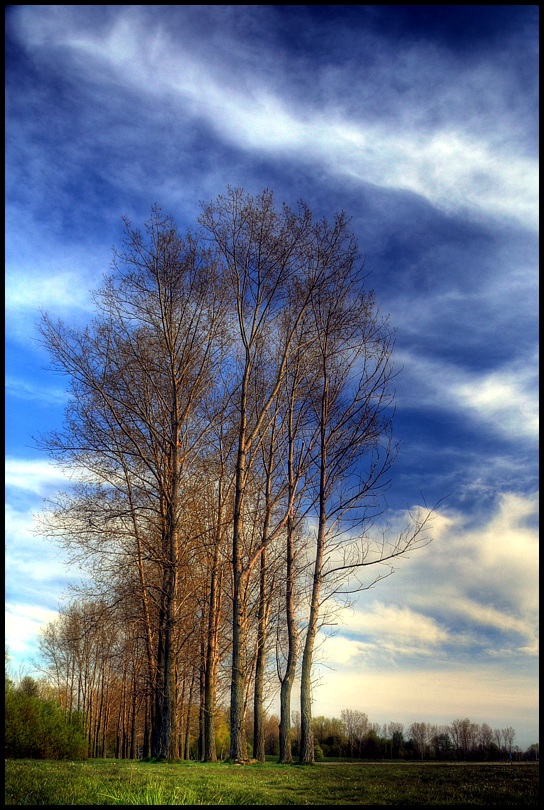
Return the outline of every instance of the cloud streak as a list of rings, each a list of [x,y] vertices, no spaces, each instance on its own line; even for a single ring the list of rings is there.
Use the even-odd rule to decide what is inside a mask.
[[[63,471],[44,460],[31,460],[7,457],[5,464],[5,476],[6,486],[30,492],[40,496],[50,492],[52,488],[67,487],[69,483],[69,479]]]
[[[132,91],[146,107],[166,101],[174,114],[202,119],[223,138],[240,149],[267,152],[318,163],[324,170],[388,188],[410,190],[446,211],[469,211],[473,216],[507,218],[536,230],[538,217],[538,166],[532,154],[519,154],[508,139],[482,126],[483,112],[474,110],[461,117],[460,108],[474,92],[487,113],[498,113],[501,93],[481,92],[490,77],[476,65],[445,64],[431,51],[409,49],[401,66],[383,43],[367,41],[366,47],[378,53],[379,67],[371,72],[371,82],[365,70],[355,67],[350,86],[338,86],[333,66],[321,67],[321,97],[304,102],[306,88],[285,82],[290,70],[289,59],[280,68],[273,45],[266,44],[255,61],[232,58],[238,46],[239,23],[219,35],[217,21],[208,32],[205,24],[209,11],[182,16],[182,27],[166,28],[147,7],[131,7],[116,15],[105,30],[103,26],[82,28],[79,20],[69,13],[46,11],[19,15],[20,29],[29,44],[44,58],[62,58],[91,94],[97,81]],[[425,94],[421,83],[422,63],[440,86]],[[407,87],[418,88],[415,99],[393,89],[400,73]],[[385,90],[395,113],[384,114],[375,101]],[[184,23],[199,33],[196,47],[182,32]],[[407,121],[403,109],[419,109],[418,119]],[[247,27],[258,17],[250,11]],[[436,110],[436,99],[442,96],[441,107]]]
[[[28,381],[22,378],[7,375],[5,379],[5,389],[10,395],[17,399],[33,401],[43,403],[47,405],[65,405],[68,400],[68,394],[64,388],[54,387],[45,387]]]
[[[417,402],[418,407],[437,408],[459,412],[463,417],[477,422],[512,441],[526,439],[536,443],[539,433],[538,383],[537,361],[503,367],[490,372],[479,373],[471,372],[456,365],[417,354],[397,351],[396,360],[403,370],[403,377],[399,382],[398,407],[412,407]]]

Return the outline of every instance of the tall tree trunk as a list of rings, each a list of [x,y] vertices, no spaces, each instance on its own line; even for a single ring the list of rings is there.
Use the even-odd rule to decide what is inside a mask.
[[[157,664],[156,679],[154,696],[154,707],[152,715],[152,758],[161,758],[162,746],[161,740],[165,691],[165,620],[164,616],[165,612],[165,607],[164,596],[162,596],[159,607],[157,631]]]
[[[198,748],[197,755],[199,761],[205,761],[204,757],[205,743],[205,699],[206,677],[206,641],[204,628],[207,623],[207,616],[203,614],[200,624],[200,656],[199,679],[199,718],[198,727],[199,731],[198,736]]]
[[[174,616],[174,576],[171,570],[166,570],[164,581],[164,626],[161,633],[162,639],[157,696],[156,729],[155,742],[153,756],[159,759],[169,760],[174,758],[173,744],[175,737],[175,705],[176,701],[175,662],[173,646]]]
[[[242,591],[243,583],[242,539],[243,525],[243,509],[246,468],[247,388],[249,373],[249,364],[248,362],[242,386],[240,406],[240,420],[236,469],[232,539],[233,596],[232,605],[232,658],[230,724],[230,759],[235,761],[247,759],[244,724],[245,672],[245,641]]]
[[[186,720],[185,733],[184,746],[183,759],[188,760],[190,759],[190,740],[191,714],[195,677],[195,670],[193,667],[190,684],[187,706]]]
[[[122,701],[118,708],[117,721],[116,727],[115,748],[115,758],[120,760],[122,749]],[[123,696],[122,700],[124,700],[124,685],[123,688]]]
[[[247,750],[245,737],[244,720],[245,680],[245,666],[246,662],[244,614],[242,595],[242,570],[237,570],[235,574],[235,580],[233,600],[233,640],[232,663],[231,694],[230,725],[231,729],[230,756],[231,760],[242,761],[247,758]]]
[[[152,724],[151,717],[151,709],[152,701],[150,698],[150,693],[146,690],[145,699],[144,726],[143,746],[143,750],[142,754],[144,759],[147,759],[151,757],[152,750],[151,745],[151,728]]]
[[[261,555],[260,572],[260,585],[258,619],[257,646],[254,691],[254,706],[253,757],[261,762],[266,762],[265,749],[264,709],[263,704],[266,651],[266,642],[268,618],[267,602],[268,598],[267,589],[267,567],[266,548],[264,548]]]
[[[179,700],[178,713],[180,717],[179,732],[179,743],[180,757],[183,761],[185,758],[185,746],[184,742],[185,736],[185,726],[188,721],[185,714],[185,696],[187,685],[187,680],[186,669],[181,679],[181,692],[179,696]]]
[[[136,722],[137,716],[137,695],[136,672],[133,673],[132,692],[131,715],[130,746],[130,758],[134,760],[137,756]]]
[[[265,497],[263,522],[261,540],[257,642],[254,690],[254,718],[253,741],[253,757],[261,762],[266,762],[265,747],[265,715],[263,703],[266,659],[266,647],[271,596],[268,584],[268,571],[267,546],[269,539],[273,505],[272,500],[272,484],[274,464],[275,425],[273,424],[270,437],[269,453],[264,461],[266,472]]]
[[[160,759],[170,760],[175,759],[175,739],[177,690],[176,685],[176,663],[174,651],[174,636],[176,620],[176,612],[179,540],[178,535],[179,469],[178,446],[180,431],[177,397],[178,393],[174,370],[172,384],[171,425],[171,441],[170,464],[165,473],[163,496],[164,511],[163,532],[164,567],[162,593],[162,617],[164,622],[162,652],[162,667],[159,671],[160,687],[158,691],[158,710],[156,720],[157,728],[154,756]],[[170,365],[171,371],[175,365],[172,358]]]
[[[294,569],[295,553],[295,525],[293,512],[296,486],[295,480],[294,461],[293,400],[291,399],[289,410],[288,424],[289,428],[288,461],[288,513],[286,539],[286,563],[285,602],[288,645],[288,652],[285,673],[281,681],[280,698],[279,751],[279,763],[292,763],[291,716],[291,694],[296,671],[298,652],[298,637],[295,613],[295,573]]]
[[[221,528],[221,488],[219,487],[218,497],[219,501],[219,518],[216,532],[217,538],[215,546],[212,566],[209,599],[209,608],[204,691],[204,742],[203,759],[207,762],[217,762],[215,731],[215,722],[218,656],[218,640],[221,596],[220,592],[221,584],[221,574],[219,566],[219,559]]]
[[[294,592],[295,587],[294,578],[294,530],[291,519],[288,524],[287,535],[286,576],[286,615],[288,639],[288,654],[285,673],[281,682],[280,701],[279,750],[279,762],[284,763],[292,763],[291,716],[291,695],[296,669],[298,646],[298,636],[296,626]]]
[[[311,597],[309,620],[306,635],[302,661],[300,701],[301,707],[301,735],[299,760],[300,764],[313,764],[315,760],[313,735],[312,730],[311,685],[311,675],[314,649],[318,623],[323,567],[324,550],[326,537],[327,519],[326,487],[327,453],[324,431],[322,428],[320,464],[319,517],[316,545],[314,572]],[[327,424],[325,409],[325,396],[323,399],[322,426]]]

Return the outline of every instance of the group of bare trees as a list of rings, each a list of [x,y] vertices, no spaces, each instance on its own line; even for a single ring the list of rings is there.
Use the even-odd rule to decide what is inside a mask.
[[[455,719],[450,725],[437,726],[433,724],[422,722],[411,724],[409,728],[409,738],[414,745],[421,759],[429,757],[444,759],[453,757],[464,760],[477,756],[499,756],[503,754],[512,754],[515,735],[515,730],[511,727],[499,729],[493,729],[486,723],[480,724],[471,722],[469,718]]]
[[[326,756],[343,756],[363,758],[383,758],[400,759],[413,758],[446,760],[491,759],[504,759],[514,753],[522,753],[514,747],[515,730],[511,727],[493,730],[487,723],[479,724],[471,722],[468,718],[454,720],[450,725],[439,725],[423,722],[414,722],[405,730],[404,723],[392,722],[382,724],[370,722],[366,713],[351,709],[342,710],[340,718],[315,717],[313,722],[316,741],[322,754]]]
[[[110,698],[95,686],[114,667],[125,689],[113,699],[126,707],[120,723],[143,712],[150,755],[168,760],[184,754],[180,733],[190,720],[182,711],[199,695],[201,759],[215,761],[217,705],[228,691],[230,758],[246,759],[246,715],[252,704],[254,754],[264,759],[265,704],[277,686],[281,693],[280,760],[291,762],[291,698],[296,674],[300,679],[301,733],[300,762],[314,761],[311,708],[312,672],[317,635],[329,608],[389,574],[392,559],[429,541],[425,533],[429,515],[415,516],[406,531],[389,542],[372,540],[369,530],[382,505],[380,498],[394,454],[391,433],[392,332],[365,286],[357,246],[344,213],[329,222],[315,219],[306,205],[277,210],[269,190],[255,197],[229,187],[227,194],[202,207],[197,230],[181,235],[171,219],[154,208],[142,234],[126,220],[123,249],[115,252],[114,269],[95,294],[96,316],[85,329],[76,329],[43,315],[39,331],[56,370],[68,378],[71,396],[62,429],[40,437],[40,446],[74,476],[69,490],[48,505],[40,531],[60,541],[88,576],[87,597],[64,616],[75,624],[69,637],[82,641],[90,631],[98,658],[91,671],[78,667],[83,683],[59,682],[69,701],[101,700],[92,707],[96,751]],[[44,638],[56,667],[54,628]]]

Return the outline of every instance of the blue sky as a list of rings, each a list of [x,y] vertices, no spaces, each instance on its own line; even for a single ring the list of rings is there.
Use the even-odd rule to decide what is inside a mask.
[[[371,721],[450,723],[461,716],[496,728],[515,727],[521,749],[538,740],[538,396],[537,392],[538,106],[538,6],[46,6],[7,6],[6,10],[6,633],[14,666],[31,670],[39,626],[53,618],[71,577],[56,546],[36,535],[32,516],[66,480],[33,445],[33,435],[61,426],[66,397],[64,380],[45,370],[47,357],[35,339],[39,308],[78,326],[88,321],[93,310],[90,293],[111,268],[112,246],[121,242],[123,214],[140,226],[157,202],[183,229],[196,221],[200,201],[209,202],[230,185],[254,194],[271,187],[278,203],[305,200],[317,215],[347,211],[382,311],[397,329],[395,437],[401,444],[388,495],[390,532],[403,525],[407,509],[444,498],[435,521],[432,544],[398,563],[396,574],[363,593],[325,645],[313,713],[339,717],[343,707],[364,710]]]

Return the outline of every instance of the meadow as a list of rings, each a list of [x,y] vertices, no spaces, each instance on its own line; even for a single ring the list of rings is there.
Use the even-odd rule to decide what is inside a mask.
[[[537,806],[539,771],[538,763],[415,763],[371,762],[365,763],[327,762],[309,766],[287,766],[274,763],[242,765],[193,763],[160,763],[109,760],[74,762],[27,760],[6,760],[5,805],[290,805],[456,805],[463,804]]]

